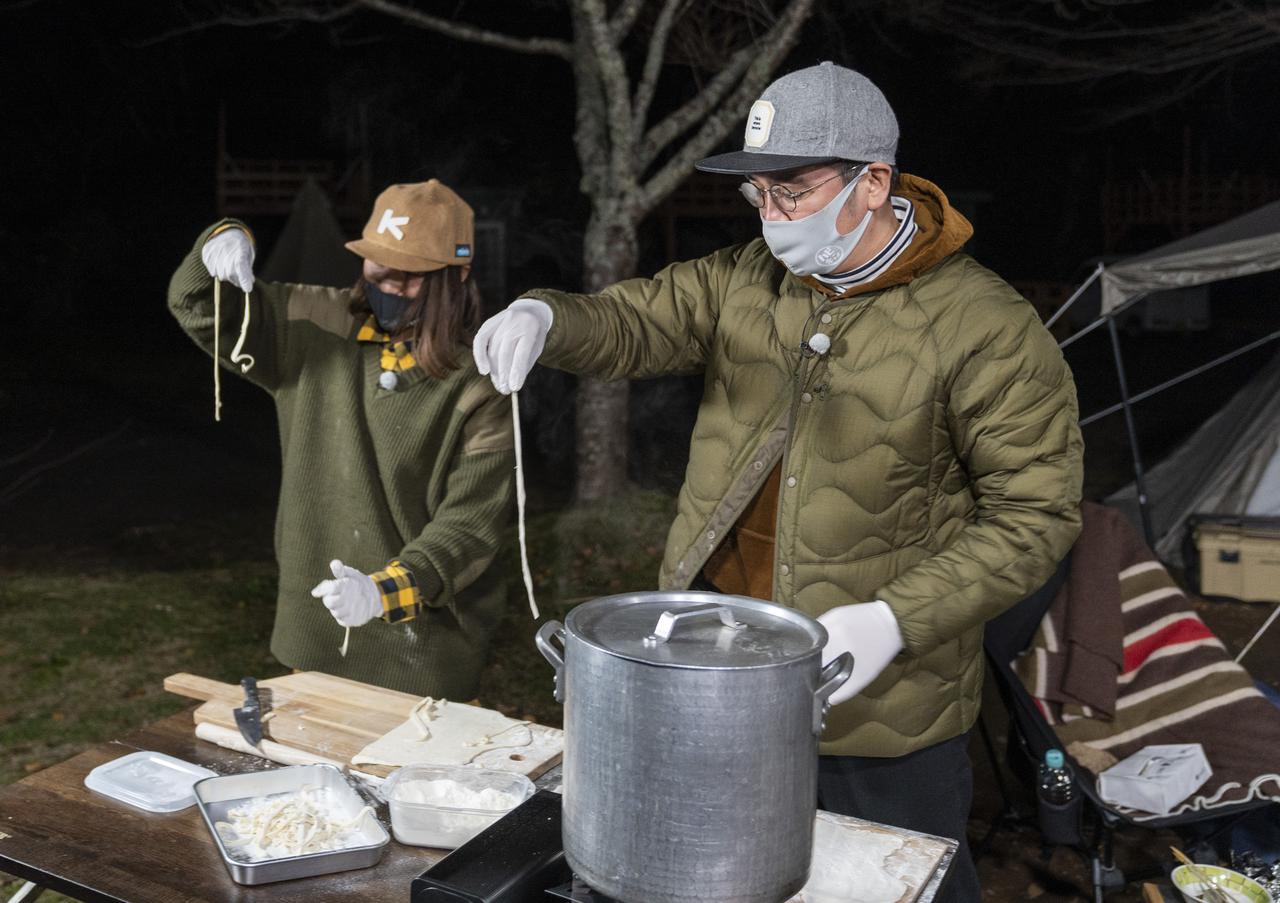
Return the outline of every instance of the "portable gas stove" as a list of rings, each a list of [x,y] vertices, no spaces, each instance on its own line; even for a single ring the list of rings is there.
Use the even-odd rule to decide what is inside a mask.
[[[616,903],[612,899],[594,891],[572,873],[564,857],[561,838],[561,798],[559,793],[543,789],[412,881],[411,903],[551,903],[557,899],[580,903]]]

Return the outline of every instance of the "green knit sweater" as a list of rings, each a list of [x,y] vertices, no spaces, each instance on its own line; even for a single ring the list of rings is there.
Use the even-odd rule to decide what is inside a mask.
[[[277,612],[270,649],[281,662],[297,669],[317,670],[412,693],[465,700],[473,698],[494,628],[505,604],[505,590],[494,561],[511,508],[514,458],[510,402],[478,374],[466,349],[459,349],[460,368],[437,380],[418,367],[400,374],[393,390],[379,387],[381,344],[355,341],[361,323],[349,310],[351,290],[257,281],[250,297],[252,316],[244,348],[257,361],[245,377],[272,394],[278,414],[283,470],[275,530],[275,549],[280,571]],[[331,576],[327,563],[334,558],[370,574],[396,559],[413,574],[424,606],[418,618],[391,623],[377,619],[353,631],[345,659],[338,654],[344,631],[309,590]],[[213,282],[201,260],[200,247],[222,222],[205,230],[171,280],[167,304],[182,328],[207,353],[213,349]],[[225,370],[240,372],[229,360],[244,313],[244,293],[224,282],[221,292],[220,356]]]

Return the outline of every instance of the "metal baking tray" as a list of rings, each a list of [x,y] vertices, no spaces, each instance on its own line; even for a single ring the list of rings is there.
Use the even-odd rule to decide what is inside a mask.
[[[377,863],[390,839],[387,830],[377,818],[365,818],[356,834],[365,842],[338,850],[256,861],[233,858],[214,824],[227,819],[228,810],[250,799],[298,791],[305,787],[329,789],[341,808],[341,814],[353,818],[366,804],[360,794],[349,785],[339,769],[331,765],[318,764],[285,767],[265,771],[206,778],[195,783],[194,790],[197,806],[234,881],[244,885],[255,885],[369,867]]]

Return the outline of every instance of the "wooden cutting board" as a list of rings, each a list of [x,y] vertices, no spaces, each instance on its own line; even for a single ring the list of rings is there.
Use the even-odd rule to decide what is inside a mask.
[[[258,681],[264,717],[264,737],[281,745],[349,764],[352,757],[372,742],[406,721],[420,697],[318,672],[301,672]],[[209,723],[238,732],[233,710],[243,705],[243,691],[237,686],[186,673],[175,673],[164,680],[165,691],[205,702],[194,711],[195,723]],[[530,728],[534,743],[518,750],[496,749],[482,753],[473,760],[477,766],[524,774],[532,780],[560,762],[563,746],[563,731],[534,723]],[[358,770],[384,777],[394,769],[387,766],[360,765]]]

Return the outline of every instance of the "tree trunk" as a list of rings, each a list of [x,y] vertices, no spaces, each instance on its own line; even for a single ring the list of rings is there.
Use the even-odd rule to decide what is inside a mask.
[[[629,382],[625,379],[612,382],[583,378],[579,385],[576,412],[576,494],[579,501],[593,501],[619,495],[627,484],[628,412]],[[637,228],[633,217],[618,205],[604,211],[596,210],[588,223],[584,239],[584,291],[597,292],[620,280],[634,276],[638,257]]]

